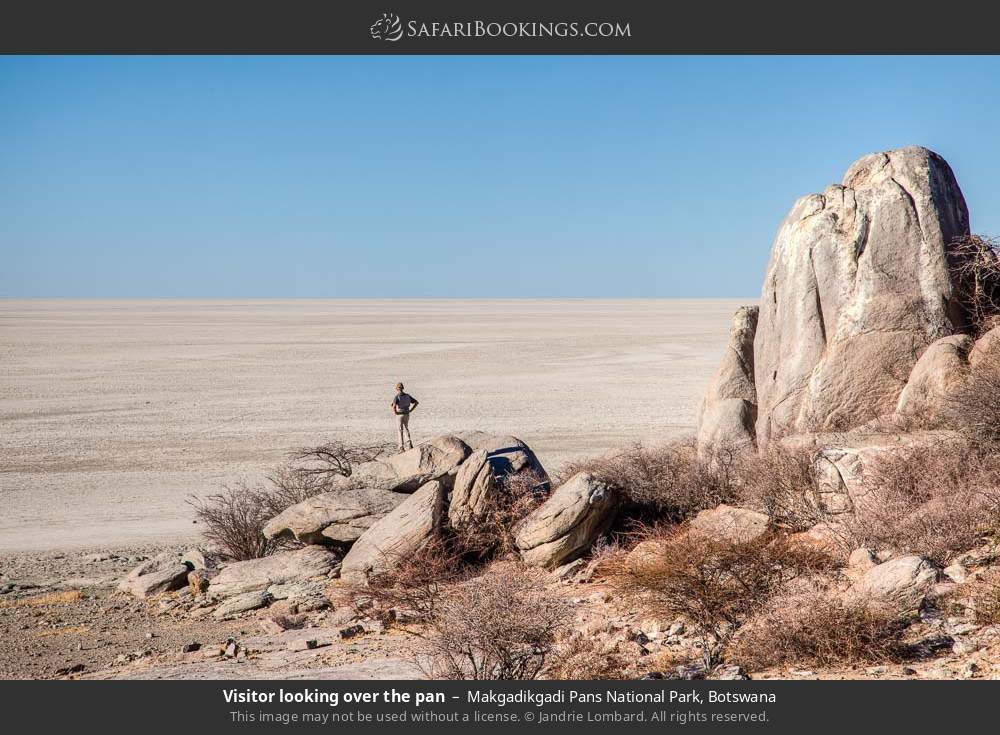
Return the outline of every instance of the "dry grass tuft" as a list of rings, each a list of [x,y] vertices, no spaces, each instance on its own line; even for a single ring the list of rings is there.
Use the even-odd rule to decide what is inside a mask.
[[[789,545],[782,537],[766,537],[747,543],[732,543],[689,533],[682,527],[646,539],[638,552],[619,558],[617,564],[605,563],[607,579],[623,598],[648,615],[666,619],[682,617],[690,621],[700,637],[705,666],[712,666],[738,628],[756,613],[791,580],[804,574],[811,574],[829,567],[830,558],[806,547]]]
[[[869,490],[863,511],[844,523],[854,547],[890,548],[905,552],[926,554],[940,564],[946,564],[952,557],[977,545],[983,537],[996,533],[1000,526],[1000,455],[990,446],[969,443],[958,447],[913,450],[902,454],[888,454],[873,466],[865,482]]]
[[[545,573],[514,563],[500,562],[492,565],[480,576],[449,588],[443,592],[421,637],[422,644],[414,660],[428,677],[438,679],[479,680],[529,680],[538,678],[553,657],[557,635],[566,627],[571,615],[571,606],[560,597],[551,595],[545,587]]]
[[[748,668],[758,670],[770,667],[795,664],[822,667],[861,663],[876,663],[901,659],[902,653],[901,638],[906,622],[884,610],[857,602],[846,602],[833,593],[815,589],[798,595],[776,597],[744,628],[727,652],[727,659]]]
[[[36,607],[71,604],[81,600],[83,596],[81,590],[67,590],[69,591],[56,592],[38,596],[10,601],[0,601],[0,608],[21,607]]]
[[[732,500],[730,489],[725,477],[698,458],[693,438],[686,438],[658,447],[648,448],[637,445],[608,456],[571,463],[562,469],[561,476],[567,478],[580,472],[588,472],[601,481],[619,490],[629,506],[626,510],[636,516],[679,521],[694,513]]]

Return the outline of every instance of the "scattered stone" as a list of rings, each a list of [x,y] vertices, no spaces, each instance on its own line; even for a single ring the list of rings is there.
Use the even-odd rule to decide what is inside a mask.
[[[764,514],[752,510],[722,504],[713,509],[699,512],[691,522],[689,527],[691,533],[736,544],[750,543],[759,539],[768,532],[769,518]]]
[[[190,568],[180,560],[179,555],[167,552],[143,562],[132,570],[118,585],[118,589],[140,598],[145,598],[179,589],[187,584],[187,578]]]
[[[695,663],[684,664],[677,667],[676,672],[679,679],[691,681],[690,680],[704,679],[708,673],[705,665],[700,661]]]
[[[961,676],[966,679],[975,678],[980,672],[980,667],[975,661],[968,661],[961,670]]]
[[[954,563],[944,568],[943,573],[948,579],[956,583],[962,583],[966,581],[968,577],[968,573],[964,566],[958,563]]]
[[[951,650],[955,655],[962,656],[972,653],[980,649],[981,645],[969,638],[955,638]]]
[[[587,564],[586,560],[580,558],[556,568],[549,575],[556,580],[566,580],[571,578],[583,569]]]
[[[289,651],[298,652],[315,649],[320,646],[316,639],[295,639],[288,642],[287,647]]]
[[[750,678],[740,666],[733,664],[719,664],[713,671],[713,678],[719,680],[749,680]]]
[[[183,645],[182,649],[182,653],[190,653],[195,652],[200,650],[202,646],[200,642],[190,642]]]

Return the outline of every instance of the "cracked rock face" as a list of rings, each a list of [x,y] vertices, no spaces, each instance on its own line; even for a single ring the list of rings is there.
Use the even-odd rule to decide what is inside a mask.
[[[946,256],[947,245],[970,231],[966,204],[951,169],[942,157],[924,148],[912,147],[866,156],[850,167],[841,185],[800,199],[781,225],[773,247],[763,289],[754,346],[754,378],[757,400],[756,438],[759,445],[788,434],[851,429],[876,416],[893,411],[913,365],[930,344],[963,328],[963,317],[954,293]]]

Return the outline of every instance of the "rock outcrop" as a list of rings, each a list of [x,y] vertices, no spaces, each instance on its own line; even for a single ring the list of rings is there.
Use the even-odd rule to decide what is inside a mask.
[[[571,560],[585,551],[613,522],[618,506],[618,498],[612,489],[588,473],[579,473],[558,487],[546,501],[526,518],[516,536],[516,544],[524,561],[529,565],[554,568]]]
[[[951,372],[958,354],[969,346],[961,339],[942,343],[914,374],[919,359],[936,341],[963,333],[968,320],[949,260],[955,240],[969,235],[969,217],[964,198],[949,166],[940,156],[924,148],[912,147],[864,156],[849,168],[841,184],[799,199],[778,229],[765,278],[753,342],[752,360],[745,354],[750,324],[749,315],[737,315],[729,348],[706,396],[699,424],[699,449],[722,443],[765,446],[771,441],[795,434],[848,431],[896,410],[916,411],[952,378],[937,375],[938,371]],[[752,365],[752,382],[744,380],[747,365]],[[752,431],[747,423],[755,408],[756,417]],[[913,388],[902,396],[909,381]]]
[[[263,529],[264,535],[270,538],[289,536],[307,544],[331,544],[341,546],[348,546],[353,543],[376,522],[404,501],[407,496],[393,491],[374,488],[349,486],[344,489],[321,494],[290,507],[268,522]]]
[[[758,406],[755,438],[762,445],[777,437],[810,431],[847,430],[894,409],[912,367],[930,343],[963,329],[964,319],[948,267],[947,248],[957,237],[969,235],[969,219],[965,201],[949,165],[940,156],[924,148],[913,147],[865,156],[848,169],[842,185],[799,199],[779,229],[765,279],[754,349],[754,372]]]
[[[712,379],[699,411],[697,441],[699,452],[703,457],[712,449],[724,448],[738,450],[753,446],[757,413],[757,399],[754,381],[754,339],[757,327],[759,308],[755,306],[743,306],[733,316],[729,342],[720,365]]]
[[[492,494],[502,490],[502,484],[520,475],[530,475],[532,481],[544,486],[549,480],[534,454],[526,444],[515,437],[494,436],[470,434],[466,441],[476,449],[459,468],[450,500],[448,517],[451,527],[460,528],[479,520],[488,504]]]
[[[337,569],[341,558],[326,546],[310,545],[294,551],[282,552],[265,557],[227,564],[210,582],[208,592],[212,598],[223,598],[245,593],[266,590],[273,585],[285,584],[326,578]]]
[[[431,480],[437,480],[450,489],[459,467],[472,450],[461,438],[451,435],[445,435],[432,438],[412,449],[366,463],[356,468],[350,478],[351,485],[402,493],[412,493]]]
[[[387,515],[362,534],[345,557],[341,569],[341,578],[354,583],[365,583],[370,576],[391,570],[396,564],[418,552],[430,541],[441,526],[446,498],[446,488],[440,481],[435,480],[425,484]]]

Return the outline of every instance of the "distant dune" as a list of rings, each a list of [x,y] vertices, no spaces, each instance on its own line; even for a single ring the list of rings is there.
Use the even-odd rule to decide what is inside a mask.
[[[290,449],[332,437],[393,439],[394,427],[388,404],[399,379],[422,402],[411,424],[414,440],[454,430],[476,429],[522,436],[552,472],[567,460],[636,441],[653,442],[694,428],[697,404],[725,346],[732,312],[749,300],[313,301],[0,301],[0,482],[4,511],[0,519],[0,551],[64,548],[180,539],[197,533],[184,498],[190,493],[208,494],[222,484],[260,476]]]

